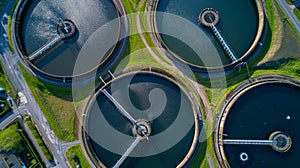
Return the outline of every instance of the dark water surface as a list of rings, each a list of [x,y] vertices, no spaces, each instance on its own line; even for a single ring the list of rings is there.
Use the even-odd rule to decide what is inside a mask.
[[[199,31],[205,32],[200,36],[193,36],[194,32],[189,30],[189,28],[184,25],[175,25],[171,23],[175,20],[169,20],[166,18],[157,18],[157,22],[158,30],[163,32],[168,31],[175,31],[179,34],[183,33],[188,37],[196,38],[195,39],[199,45],[197,48],[191,48],[182,42],[164,34],[161,34],[162,39],[168,48],[184,60],[195,65],[212,67],[225,65],[230,63],[231,61],[218,42],[209,28],[201,26],[198,20],[198,17],[202,10],[206,8],[213,8],[219,12],[220,20],[217,26],[224,38],[231,47],[237,57],[241,57],[250,47],[256,35],[258,23],[258,17],[256,5],[254,0],[228,0],[224,1],[218,0],[160,0],[157,11],[171,13],[180,16],[199,26]],[[201,45],[204,40],[212,43],[209,47]],[[208,61],[203,61],[204,57]]]
[[[111,0],[53,0],[32,0],[34,1],[29,1],[25,9],[22,14],[22,21],[19,35],[27,55],[29,55],[43,46],[57,35],[56,28],[59,18],[72,20],[75,24],[77,28],[77,32],[75,36],[61,43],[56,47],[50,50],[46,55],[41,57],[40,59],[34,60],[34,64],[43,71],[52,75],[65,76],[70,76],[72,75],[77,56],[86,41],[95,31],[106,23],[118,17],[117,11]],[[114,42],[118,40],[119,25],[115,25],[110,28],[110,33],[104,34],[100,37],[106,42],[110,41]],[[100,62],[96,62],[92,65],[87,65],[83,68],[83,72],[77,72],[80,73],[84,73],[84,71],[90,70],[97,66]],[[103,53],[109,53],[109,51],[99,51],[99,56]],[[87,54],[85,55],[96,55],[94,54]]]
[[[299,87],[293,86],[289,84],[282,84],[277,83],[273,84],[265,84],[254,88],[248,91],[238,99],[230,110],[225,124],[224,133],[229,136],[223,138],[238,139],[262,139],[267,140],[270,134],[275,131],[282,131],[288,134],[292,140],[292,147],[288,152],[282,153],[275,151],[272,147],[268,146],[238,145],[224,145],[224,149],[228,160],[232,168],[266,168],[299,167],[300,145],[299,129],[300,123],[300,113],[299,109],[300,91]],[[241,152],[246,152],[249,156],[249,160],[245,162],[240,161],[239,156]],[[288,115],[292,118],[289,120],[285,119]]]
[[[132,76],[126,76],[116,81],[113,85],[106,88],[125,109],[136,119],[142,118],[151,121],[152,132],[149,141],[143,140],[138,144],[132,153],[146,152],[153,151],[159,153],[144,157],[130,157],[125,160],[121,167],[174,167],[179,164],[187,153],[192,143],[195,128],[192,108],[189,100],[179,87],[172,82],[160,76],[140,73],[134,76],[129,85],[128,82]],[[106,120],[111,125],[113,129],[125,135],[132,136],[132,125],[118,110],[115,106],[104,94],[100,93],[97,97],[95,102],[91,106],[86,122],[86,131],[89,136],[92,148],[103,163],[109,167],[113,166],[121,156],[104,148],[99,144],[107,138],[111,146],[125,150],[132,142],[134,138],[130,141],[125,141],[117,137],[109,137],[113,133],[103,125]],[[166,131],[175,121],[178,116],[178,123],[184,127],[177,129],[168,136],[161,138],[152,138],[155,136]],[[183,138],[168,150],[159,152],[175,137],[179,134],[184,134]],[[153,90],[159,89],[165,93],[166,101],[162,100],[165,95],[157,94],[151,96]],[[187,122],[191,122],[187,130],[184,126]],[[182,114],[179,113],[180,109],[184,109]],[[103,121],[101,116],[105,118]],[[163,109],[159,108],[165,106]]]

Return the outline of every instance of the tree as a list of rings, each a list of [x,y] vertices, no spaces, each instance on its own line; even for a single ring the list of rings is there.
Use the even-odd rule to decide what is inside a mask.
[[[24,149],[24,147],[22,145],[22,137],[19,132],[18,125],[16,124],[14,124],[1,131],[0,132],[0,148],[7,152],[11,152],[10,151],[19,153],[23,151]]]

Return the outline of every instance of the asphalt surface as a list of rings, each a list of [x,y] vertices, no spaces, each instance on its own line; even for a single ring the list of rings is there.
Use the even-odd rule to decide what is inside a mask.
[[[300,23],[296,16],[294,14],[292,10],[286,2],[285,0],[278,0],[279,3],[284,10],[287,15],[289,19],[293,24],[299,33],[300,33]]]

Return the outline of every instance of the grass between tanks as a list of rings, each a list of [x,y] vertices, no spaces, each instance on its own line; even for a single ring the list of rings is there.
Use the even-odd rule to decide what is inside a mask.
[[[125,51],[121,60],[114,70],[115,71],[135,66],[139,66],[143,65],[148,66],[162,67],[161,64],[156,61],[152,58],[150,54],[145,47],[141,38],[138,34],[133,34],[128,37],[128,42]],[[134,12],[138,12],[137,5],[139,2],[139,0],[122,0],[122,2],[127,13],[127,14],[131,14],[129,18],[129,26],[130,32],[138,32],[137,29],[136,25],[136,20]],[[141,8],[142,8],[146,5],[142,5]],[[146,1],[143,3],[146,4]]]
[[[76,115],[74,105],[72,101],[72,89],[66,87],[56,86],[39,81],[37,78],[28,73],[24,67],[19,63],[23,75],[28,85],[31,90],[34,97],[39,105],[45,116],[50,126],[58,138],[63,141],[72,141],[75,139],[74,130],[74,120]]]
[[[38,131],[33,122],[29,116],[25,116],[25,124],[27,125],[36,141],[44,155],[49,162],[53,161],[53,159],[52,155],[49,150],[45,143],[44,142]]]
[[[78,165],[82,168],[91,168],[91,167],[83,154],[83,152],[80,145],[75,145],[77,146],[74,146],[68,149],[66,153],[66,156],[70,165],[74,168]]]

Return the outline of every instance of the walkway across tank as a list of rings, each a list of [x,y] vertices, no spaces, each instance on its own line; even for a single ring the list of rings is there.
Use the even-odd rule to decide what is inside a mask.
[[[109,29],[109,33],[104,34],[100,37],[104,43],[115,44],[107,49],[102,49],[103,44],[99,42],[99,52],[86,53],[86,59],[94,59],[94,57],[100,57],[103,59],[99,62],[95,61],[82,67],[81,71],[73,72],[74,67],[76,63],[77,58],[88,39],[92,36],[95,31],[107,23],[119,17],[119,9],[117,9],[113,1],[109,0],[87,0],[83,1],[79,0],[68,0],[64,1],[54,0],[49,1],[45,0],[34,0],[32,1],[22,1],[17,13],[16,30],[16,39],[18,50],[22,56],[36,72],[40,72],[42,75],[54,78],[69,78],[82,75],[96,69],[100,66],[102,68],[108,66],[115,58],[117,52],[117,45],[119,40],[121,29],[120,21],[113,25]]]
[[[199,118],[199,113],[186,93],[178,84],[175,80],[161,74],[152,72],[134,72],[122,75],[114,79],[98,91],[90,101],[86,109],[86,115],[83,128],[83,135],[86,145],[86,149],[96,166],[107,167],[182,167],[190,164],[193,160],[194,156],[200,148],[201,144],[198,139],[200,131],[202,127],[202,123]]]
[[[218,130],[215,137],[215,142],[217,155],[222,167],[258,168],[273,167],[271,168],[294,167],[299,164],[300,146],[300,139],[298,135],[300,123],[299,101],[300,99],[300,81],[284,76],[270,75],[272,76],[263,76],[255,79],[251,79],[250,83],[245,83],[231,93],[228,102],[225,106],[222,114],[218,123]]]
[[[159,1],[155,1],[153,10],[158,11],[153,26],[157,28],[153,30],[159,31],[155,35],[159,42],[158,45],[168,49],[172,56],[183,62],[199,69],[215,69],[232,66],[239,60],[244,59],[250,55],[258,45],[264,26],[264,14],[262,5],[259,0],[248,0],[244,1],[232,0],[227,1],[209,0],[163,0]],[[198,31],[203,32],[196,36],[190,25],[183,25],[173,19],[170,19],[168,15],[160,14],[161,12],[170,13],[183,18],[198,26]],[[198,43],[200,46],[192,48],[186,44],[184,40],[172,37],[164,32],[177,32],[177,34],[184,34],[185,37],[189,38],[193,38],[194,43]],[[213,28],[210,28],[211,24],[211,20],[213,24]],[[203,45],[204,41],[208,43]]]

